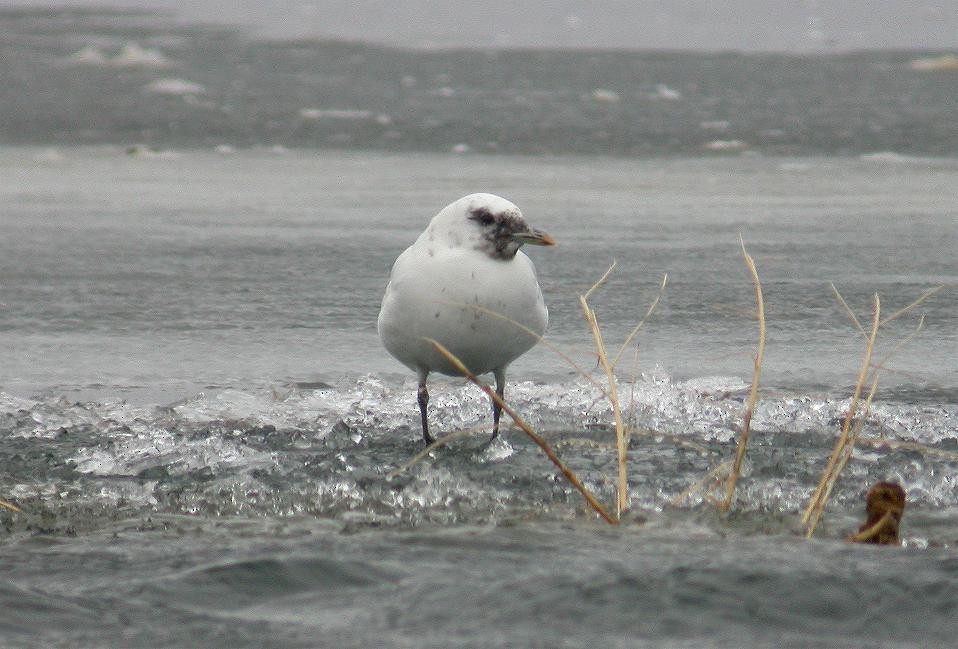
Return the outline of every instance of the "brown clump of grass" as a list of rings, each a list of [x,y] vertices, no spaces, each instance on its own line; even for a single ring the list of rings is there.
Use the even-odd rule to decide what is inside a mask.
[[[886,545],[900,545],[899,528],[905,507],[906,497],[904,490],[899,484],[892,482],[878,482],[869,491],[866,498],[866,511],[867,519],[856,534],[850,536],[847,540],[851,542],[866,543]]]
[[[802,522],[806,529],[806,537],[811,537],[819,521],[839,475],[852,456],[856,442],[860,441],[876,447],[907,448],[931,455],[958,459],[958,454],[912,442],[862,438],[861,434],[878,386],[879,375],[888,360],[905,344],[922,330],[924,322],[922,315],[915,331],[898,343],[893,350],[877,363],[871,362],[879,328],[901,317],[944,288],[940,286],[928,289],[912,302],[885,318],[881,319],[880,298],[876,293],[871,334],[866,333],[860,322],[835,286],[831,284],[832,291],[853,324],[866,339],[865,356],[856,384],[850,407],[843,421],[841,432],[812,498],[802,517]],[[734,460],[716,465],[701,479],[673,499],[673,505],[679,505],[699,493],[723,512],[730,509],[748,442],[751,418],[756,404],[766,337],[766,330],[761,283],[753,260],[746,250],[742,240],[742,252],[752,277],[756,294],[759,341],[754,363],[751,389],[743,419],[743,424]],[[708,493],[725,481],[725,499],[719,502]],[[865,386],[870,383],[867,395],[863,397]]]
[[[923,302],[944,288],[940,286],[928,289],[912,302],[884,319],[881,318],[881,302],[878,293],[874,295],[873,317],[871,331],[867,335],[861,324],[833,283],[832,291],[853,324],[866,339],[864,357],[849,409],[843,421],[841,432],[812,497],[803,514],[802,523],[805,527],[805,538],[811,538],[820,520],[833,488],[843,468],[851,458],[862,431],[878,386],[880,372],[885,368],[885,363],[906,343],[923,329],[924,317],[920,319],[914,332],[899,342],[892,351],[875,365],[871,360],[880,328],[908,313]],[[856,420],[864,387],[870,380],[871,384],[860,414]],[[934,451],[923,446],[921,450]]]
[[[843,421],[842,430],[817,487],[802,517],[802,522],[806,527],[806,538],[811,538],[824,510],[838,476],[853,453],[857,434],[864,422],[864,415],[853,431],[852,424],[856,415],[860,398],[867,379],[875,343],[880,325],[880,297],[875,293],[874,298],[873,323],[871,333],[866,344],[862,365],[849,408]],[[866,404],[869,406],[877,388],[878,377],[876,372]]]

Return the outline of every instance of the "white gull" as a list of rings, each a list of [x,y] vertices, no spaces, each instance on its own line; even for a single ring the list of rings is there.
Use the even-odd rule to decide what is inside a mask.
[[[531,259],[518,249],[524,244],[551,246],[556,242],[547,234],[527,225],[515,204],[493,194],[479,193],[462,197],[439,212],[418,239],[397,258],[387,285],[378,320],[379,335],[388,352],[419,375],[418,397],[423,437],[428,444],[434,441],[429,432],[427,417],[428,391],[425,383],[430,372],[459,376],[457,369],[426,340],[435,339],[453,353],[474,374],[494,373],[497,393],[503,395],[507,365],[534,346],[547,327],[548,314]],[[493,404],[493,440],[497,435],[501,408]]]

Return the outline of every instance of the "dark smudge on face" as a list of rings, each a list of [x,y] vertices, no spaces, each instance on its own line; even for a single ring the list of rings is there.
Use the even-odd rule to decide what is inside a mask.
[[[479,247],[492,257],[504,260],[513,259],[522,244],[511,237],[514,233],[528,231],[528,226],[517,211],[511,210],[495,213],[484,206],[469,208],[470,219],[476,221],[482,227],[484,244]]]

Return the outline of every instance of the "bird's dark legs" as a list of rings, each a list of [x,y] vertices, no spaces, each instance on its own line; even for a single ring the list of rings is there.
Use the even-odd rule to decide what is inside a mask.
[[[427,445],[432,443],[436,440],[429,432],[427,413],[427,408],[429,400],[429,396],[426,384],[426,375],[420,372],[417,396],[421,417],[421,422],[423,437]],[[501,407],[493,399],[493,422],[494,422],[492,435],[488,441],[484,446],[490,444],[498,437],[501,412]],[[504,396],[505,376],[505,370],[495,370],[496,388],[496,393],[501,400]]]
[[[429,399],[428,391],[426,385],[426,377],[421,375],[417,394],[420,411],[423,437],[427,445],[432,443],[436,440],[430,435],[428,428],[427,411],[427,407]]]
[[[492,442],[497,438],[499,430],[499,424],[501,412],[501,408],[495,400],[493,402],[493,417],[494,423],[492,435],[488,443]],[[495,370],[496,388],[496,393],[501,400],[504,396],[505,374],[504,370]]]

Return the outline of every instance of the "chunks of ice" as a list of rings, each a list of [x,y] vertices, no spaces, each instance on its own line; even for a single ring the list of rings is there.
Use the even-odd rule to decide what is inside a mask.
[[[671,101],[680,101],[683,97],[681,92],[670,87],[662,82],[656,85],[655,91],[651,96],[656,99]]]
[[[134,42],[127,42],[115,55],[110,56],[101,49],[92,45],[85,46],[62,60],[66,64],[75,65],[106,66],[124,68],[139,68],[164,69],[172,66],[172,62],[159,49],[145,48]]]
[[[621,99],[620,95],[615,91],[603,88],[597,88],[592,91],[591,96],[593,100],[599,103],[610,104],[618,103]]]
[[[206,92],[206,88],[201,84],[186,80],[177,78],[164,78],[155,80],[144,87],[144,91],[155,94],[179,96],[202,94]]]
[[[67,491],[71,500],[113,506],[121,499],[170,512],[317,514],[334,517],[343,512],[361,511],[400,521],[474,521],[531,508],[563,516],[581,506],[579,497],[504,416],[504,433],[496,443],[472,454],[491,426],[491,407],[486,394],[465,381],[437,377],[431,383],[430,421],[437,436],[477,428],[477,437],[459,441],[389,478],[421,449],[415,379],[367,376],[280,390],[266,388],[224,389],[196,395],[168,407],[138,406],[119,401],[77,403],[60,397],[19,398],[0,392],[0,432],[8,442],[4,450],[18,468],[2,491],[19,499],[39,499],[53,508]],[[741,425],[747,385],[736,377],[705,377],[681,382],[660,373],[617,383],[623,413],[634,430],[650,430],[660,435],[635,435],[629,453],[629,480],[635,501],[660,509],[732,454],[730,445]],[[795,512],[805,505],[851,401],[846,395],[777,395],[767,391],[759,401],[752,421],[753,439],[735,507]],[[508,383],[506,400],[536,431],[557,443],[558,452],[602,498],[609,497],[615,464],[611,407],[597,383],[581,378],[562,381]],[[954,506],[958,477],[951,460],[901,447],[861,447],[834,499],[838,506],[858,507],[861,485],[888,477],[908,485],[910,502]],[[958,413],[953,405],[910,405],[875,403],[864,422],[866,436],[942,445],[946,451],[958,444]]]
[[[748,148],[748,144],[741,140],[735,139],[731,139],[729,140],[714,140],[707,142],[702,147],[709,151],[734,152],[742,151]]]
[[[144,48],[134,42],[130,42],[123,46],[119,52],[110,60],[110,64],[116,67],[142,67],[159,69],[166,68],[171,66],[171,61],[160,51],[156,49]]]
[[[331,109],[309,108],[304,108],[299,110],[299,116],[304,119],[313,120],[331,119],[332,120],[366,120],[373,119],[374,115],[373,111],[362,109]]]
[[[89,65],[106,65],[109,61],[109,57],[101,50],[94,46],[84,46],[84,47],[65,58],[65,62],[74,64]]]

